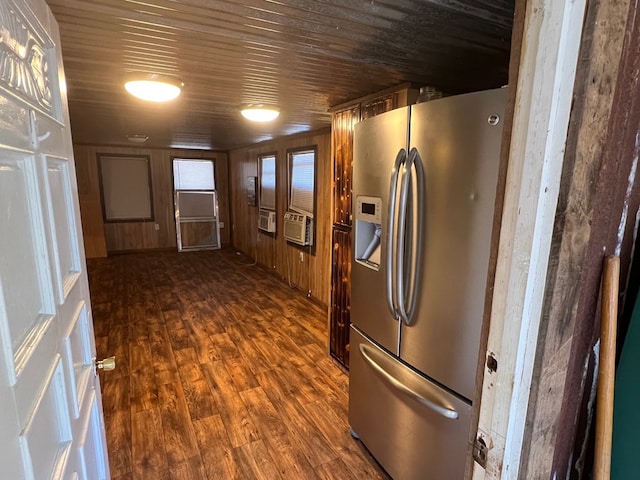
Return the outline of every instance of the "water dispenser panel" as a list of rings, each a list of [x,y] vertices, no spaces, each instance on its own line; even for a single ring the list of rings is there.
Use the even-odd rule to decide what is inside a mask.
[[[355,219],[354,250],[356,262],[375,270],[379,270],[380,265],[381,249],[382,223],[382,200],[380,197],[358,196],[356,200]]]
[[[356,219],[358,219],[372,223],[376,223],[381,224],[382,220],[382,199],[378,197],[362,196],[358,196],[356,199]]]

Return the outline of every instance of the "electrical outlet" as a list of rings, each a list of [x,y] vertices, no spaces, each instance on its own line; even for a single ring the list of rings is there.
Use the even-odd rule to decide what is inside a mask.
[[[224,222],[219,222],[219,226],[220,228],[224,228],[225,226]]]
[[[156,231],[159,231],[160,229],[160,225],[157,223],[155,223],[154,227]]]
[[[304,260],[303,252],[299,252],[299,258],[302,263]]]

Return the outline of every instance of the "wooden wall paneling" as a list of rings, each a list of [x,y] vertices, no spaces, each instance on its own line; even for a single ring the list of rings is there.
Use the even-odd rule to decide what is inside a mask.
[[[306,292],[310,292],[310,296],[325,305],[329,305],[330,297],[331,252],[331,181],[332,177],[331,146],[331,138],[328,130],[322,130],[277,139],[238,149],[229,152],[230,184],[231,188],[230,197],[232,216],[233,246],[272,271],[283,280]],[[307,251],[287,244],[282,234],[284,213],[287,209],[287,149],[317,145],[316,188],[317,217],[315,222],[316,234],[316,254],[310,256]],[[276,152],[276,203],[277,207],[276,236],[266,235],[258,232],[258,206],[249,206],[247,202],[246,183],[247,176],[258,176],[258,158],[260,154]],[[303,254],[302,262],[300,258],[301,250]]]
[[[409,82],[405,82],[370,94],[335,105],[330,108],[330,112],[334,113],[358,105],[375,103],[390,96],[393,98],[392,109],[409,105],[415,103],[419,92],[415,85]]]
[[[277,273],[289,283],[304,291],[307,291],[307,282],[302,281],[300,269],[302,267],[297,249],[288,245],[283,236],[283,215],[288,209],[288,166],[287,149],[299,146],[299,144],[285,139],[278,139],[275,146],[278,152],[276,167],[277,183],[276,206],[277,204],[277,216],[280,220],[277,226],[278,237],[275,245],[277,253],[276,268]],[[316,196],[316,201],[318,204],[318,199]]]
[[[351,249],[351,239],[352,229],[347,227],[333,226],[333,249],[332,292],[330,310],[330,330],[331,334],[329,340],[330,354],[344,366],[349,367],[349,349],[350,307],[350,293]]]
[[[361,120],[363,120],[391,110],[396,108],[395,98],[394,94],[389,94],[384,96],[370,100],[361,104]]]
[[[333,167],[331,159],[331,141],[330,132],[328,131],[318,139],[318,157],[323,159],[317,166],[317,179],[316,183],[317,195],[317,206],[316,237],[317,241],[316,256],[313,260],[312,269],[315,273],[311,280],[311,287],[317,291],[322,291],[321,301],[328,307],[330,301],[331,285],[332,244],[331,240],[332,230],[332,183]],[[319,154],[322,149],[322,155]]]
[[[356,105],[341,111],[335,112],[332,119],[332,154],[334,166],[333,191],[334,206],[333,223],[350,226],[351,222],[351,173],[353,154],[353,136],[355,124],[360,120],[360,106]]]
[[[215,152],[215,168],[216,186],[219,214],[219,221],[222,222],[220,230],[220,241],[222,245],[231,245],[231,229],[229,193],[230,195],[228,156],[226,152]],[[206,158],[212,154],[208,151],[206,155],[203,151],[200,158]],[[195,153],[192,151],[187,151],[191,154]]]
[[[176,235],[173,200],[172,157],[192,158],[213,158],[215,161],[220,221],[226,225],[220,232],[222,245],[230,243],[228,194],[229,196],[227,154],[223,152],[214,152],[199,150],[169,149],[155,149],[86,145],[75,145],[74,149],[78,173],[78,182],[81,189],[80,205],[87,258],[105,256],[107,252],[170,248],[176,248]],[[151,160],[151,175],[153,198],[154,222],[131,222],[103,224],[97,160],[98,154],[139,155],[148,155]],[[155,229],[156,223],[160,229]]]
[[[152,171],[152,179],[154,206],[154,213],[155,223],[160,224],[160,229],[156,232],[153,226],[154,236],[146,240],[155,246],[145,248],[163,248],[159,246],[177,246],[174,208],[173,189],[173,170],[171,156],[168,151],[158,151],[158,157],[152,157],[151,161]],[[148,234],[148,227],[144,229]]]
[[[100,192],[99,186],[97,162],[91,162],[85,161],[89,154],[87,151],[88,147],[82,146],[74,146],[74,156],[75,160],[79,199],[85,252],[87,258],[99,258],[107,256],[107,249],[105,237]]]
[[[248,205],[247,194],[247,176],[257,176],[257,157],[252,149],[243,149],[230,152],[229,157],[230,200],[232,215],[231,219],[232,245],[237,249],[254,258],[260,258],[263,252],[258,252],[257,245],[261,239],[257,237],[257,206]]]

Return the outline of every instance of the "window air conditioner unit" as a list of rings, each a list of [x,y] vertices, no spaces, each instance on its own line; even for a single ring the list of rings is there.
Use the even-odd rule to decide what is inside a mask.
[[[287,211],[284,216],[284,236],[287,241],[305,246],[310,244],[311,246],[313,234],[313,223],[312,218],[307,215],[298,213],[291,211]]]
[[[265,209],[259,209],[259,229],[268,232],[272,233],[276,231],[276,212],[271,210]]]

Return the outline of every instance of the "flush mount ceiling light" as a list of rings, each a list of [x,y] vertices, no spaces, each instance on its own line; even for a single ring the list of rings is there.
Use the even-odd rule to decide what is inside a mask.
[[[280,112],[278,106],[259,104],[246,104],[241,107],[241,114],[249,120],[257,122],[266,122],[271,121],[278,117]]]
[[[148,139],[148,135],[138,134],[131,134],[126,136],[126,137],[130,142],[134,143],[141,144],[145,143]]]
[[[183,84],[178,79],[152,74],[150,75],[142,75],[129,78],[124,85],[127,91],[138,98],[148,101],[157,102],[164,102],[172,100],[180,95]]]

